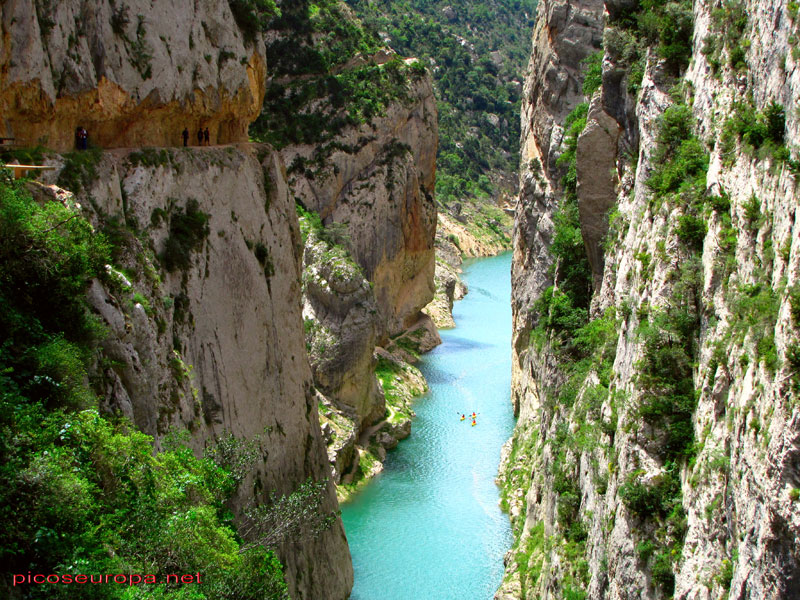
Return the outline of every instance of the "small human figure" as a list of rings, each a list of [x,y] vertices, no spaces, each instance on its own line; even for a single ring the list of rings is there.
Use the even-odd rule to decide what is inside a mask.
[[[476,425],[476,421],[477,420],[473,419],[471,425],[471,426],[475,426]]]
[[[463,421],[465,420],[465,416],[466,415],[462,414],[460,420]]]
[[[202,127],[198,130],[197,137],[198,141],[198,145],[202,146],[203,145],[203,141],[204,135]]]
[[[206,127],[203,133],[204,139],[204,143],[206,146],[210,146],[210,135],[208,127]]]
[[[183,132],[182,133],[183,145],[185,148],[188,144],[189,134],[189,132],[188,128],[184,128]]]
[[[79,137],[79,149],[83,150],[87,150],[88,146],[88,133],[86,129],[80,126]]]
[[[75,132],[75,145],[76,149],[81,149],[81,136],[82,126],[77,126]]]

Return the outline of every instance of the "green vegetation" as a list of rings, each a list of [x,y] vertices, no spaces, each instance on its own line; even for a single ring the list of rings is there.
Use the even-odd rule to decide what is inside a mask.
[[[748,67],[746,60],[746,52],[750,43],[746,33],[748,22],[747,13],[743,2],[736,0],[725,0],[722,5],[712,11],[711,32],[704,40],[704,45],[702,51],[715,74],[720,75],[723,62],[723,52],[727,52],[727,65],[734,71],[745,71]]]
[[[695,209],[705,193],[705,175],[708,168],[709,156],[701,141],[692,132],[693,119],[690,107],[680,102],[667,108],[661,118],[656,150],[653,156],[654,169],[647,183],[648,187],[654,192],[654,198],[657,202],[667,199],[676,201],[691,210]]]
[[[410,419],[413,415],[409,402],[409,394],[402,375],[404,370],[400,363],[380,357],[376,365],[375,374],[384,392],[387,412],[386,418],[391,422],[397,422]]]
[[[540,338],[546,332],[554,336],[552,342],[565,347],[568,351],[573,344],[572,335],[588,321],[588,310],[591,297],[591,271],[583,242],[578,211],[576,187],[576,155],[577,139],[586,124],[588,104],[582,102],[567,117],[565,124],[566,135],[565,140],[566,148],[557,161],[560,166],[567,165],[567,170],[562,179],[564,194],[561,204],[554,216],[554,233],[550,251],[554,260],[549,273],[555,284],[546,289],[534,305],[533,310],[538,316],[537,325],[531,335]]]
[[[638,93],[644,73],[648,47],[653,47],[658,58],[663,59],[668,73],[675,76],[679,75],[687,66],[692,53],[693,17],[691,0],[682,0],[666,3],[659,0],[637,0],[610,12],[609,19],[604,34],[603,45],[606,53],[612,61],[627,71],[628,92],[634,96]]]
[[[6,163],[9,163],[15,160],[20,164],[41,165],[47,151],[45,147],[41,145],[33,147],[6,148],[0,147],[0,160]]]
[[[320,263],[329,269],[326,276],[331,279],[350,280],[355,278],[364,280],[365,276],[361,268],[352,257],[350,249],[350,238],[347,224],[333,222],[326,226],[322,222],[318,214],[312,211],[307,211],[301,204],[297,203],[296,208],[300,225],[301,234],[304,244],[308,244],[309,240],[322,243],[324,247]],[[307,270],[304,274],[304,282],[308,277],[315,276]]]
[[[97,178],[96,166],[102,157],[102,149],[93,147],[86,151],[76,151],[67,153],[63,155],[65,163],[57,182],[58,186],[69,190],[76,194],[89,187]]]
[[[276,6],[274,0],[228,0],[231,11],[238,26],[242,32],[246,42],[252,43],[258,34],[267,31],[270,19],[281,13]]]
[[[169,236],[166,241],[164,248],[159,258],[168,272],[173,272],[177,270],[186,271],[191,267],[192,253],[200,249],[209,232],[208,215],[200,210],[198,201],[194,199],[189,199],[184,209],[173,210],[170,215]]]
[[[539,521],[530,530],[523,546],[518,548],[514,558],[520,578],[521,588],[523,594],[528,590],[534,588],[538,582],[543,567],[545,546],[544,521]]]
[[[591,98],[595,91],[601,87],[602,83],[602,66],[603,52],[599,51],[590,55],[582,61],[585,66],[584,80],[582,88],[583,93],[587,98]]]
[[[146,40],[146,31],[144,25],[144,15],[137,15],[136,39],[132,40],[123,34],[123,37],[128,47],[131,63],[145,81],[152,76],[152,49]]]
[[[254,245],[253,251],[259,263],[262,267],[264,271],[265,277],[269,278],[275,274],[275,269],[269,253],[269,250],[265,244],[259,242]]]
[[[395,102],[410,102],[409,85],[425,72],[417,64],[408,65],[396,58],[383,65],[371,62],[339,72],[285,83],[273,82],[266,92],[264,110],[250,128],[250,136],[256,140],[268,142],[278,148],[291,144],[316,144],[321,146],[315,150],[314,162],[321,168],[333,151],[356,152],[360,147],[351,148],[335,142],[334,138],[346,127],[364,124],[385,113],[386,107]],[[365,138],[360,142],[364,144],[371,140]]]
[[[766,283],[757,283],[750,285],[741,285],[734,289],[729,290],[728,301],[732,314],[730,329],[726,333],[724,342],[742,344],[748,336],[751,344],[756,361],[763,361],[767,369],[774,373],[778,366],[779,360],[775,343],[775,327],[778,317],[782,290],[776,290]]]
[[[785,163],[796,173],[800,168],[798,161],[791,159],[790,151],[785,142],[785,129],[786,121],[784,107],[772,101],[761,111],[757,111],[752,100],[748,98],[747,102],[733,104],[733,114],[724,124],[720,138],[720,149],[724,164],[729,167],[735,162],[738,149],[761,160],[770,157],[778,164]]]
[[[511,248],[511,231],[513,227],[513,219],[500,208],[492,204],[476,200],[465,200],[461,202],[451,204],[447,209],[450,216],[457,221],[477,240],[490,246],[506,248]],[[449,234],[448,239],[462,252],[461,242],[456,234]]]
[[[530,53],[530,32],[536,12],[535,0],[492,0],[483,4],[472,0],[347,0],[369,30],[386,33],[389,45],[403,56],[415,56],[431,68],[438,102],[439,142],[437,161],[437,198],[445,204],[469,198],[496,196],[504,184],[487,174],[498,172],[513,174],[518,167],[519,112],[522,75]]]
[[[610,19],[610,23],[631,33],[636,37],[641,48],[652,45],[660,58],[664,59],[668,70],[677,75],[687,66],[692,53],[693,18],[691,0],[682,0],[666,3],[659,0],[638,0],[614,12]]]
[[[699,337],[702,312],[702,267],[699,256],[704,244],[707,227],[705,220],[706,207],[729,215],[729,203],[726,197],[705,198],[708,153],[700,140],[694,135],[691,108],[679,102],[666,109],[660,120],[657,146],[653,154],[654,169],[647,183],[653,194],[651,205],[653,210],[660,210],[665,203],[670,213],[678,213],[673,232],[682,241],[681,266],[672,273],[673,284],[670,299],[660,308],[639,311],[640,323],[637,331],[642,347],[642,359],[637,363],[638,383],[641,393],[636,415],[652,428],[652,440],[656,455],[663,463],[663,469],[646,481],[640,471],[629,473],[620,489],[620,495],[626,507],[640,519],[655,522],[653,536],[639,541],[640,557],[649,567],[654,581],[669,597],[674,591],[674,567],[679,561],[686,530],[686,518],[682,502],[680,468],[695,455],[693,416],[698,396],[694,386],[694,370],[699,354]],[[678,86],[672,95],[679,99],[683,91]]]
[[[223,436],[218,447],[199,459],[176,439],[155,455],[152,437],[135,431],[121,418],[100,415],[93,387],[90,367],[97,357],[97,342],[106,334],[88,308],[84,294],[92,277],[107,280],[105,266],[111,254],[107,241],[73,210],[53,201],[39,206],[20,186],[4,180],[0,184],[0,470],[4,484],[0,493],[0,517],[7,525],[0,534],[0,557],[6,573],[34,572],[68,574],[151,573],[160,583],[130,587],[124,585],[92,586],[91,598],[179,600],[288,598],[281,567],[270,548],[308,528],[312,533],[325,528],[332,517],[321,509],[325,483],[308,482],[288,497],[273,496],[264,506],[247,509],[242,531],[234,528],[228,503],[242,477],[242,465],[249,461],[247,447]],[[67,586],[28,590],[29,598],[72,598],[75,593]],[[166,573],[202,573],[202,584],[164,584]]]
[[[161,149],[145,147],[137,151],[132,152],[126,157],[132,167],[142,166],[147,168],[172,166],[174,160],[171,149]]]
[[[290,166],[289,173],[300,172],[312,178],[327,167],[329,157],[336,151],[353,153],[375,138],[363,137],[354,145],[348,147],[335,140],[345,127],[365,124],[384,114],[388,106],[395,102],[410,103],[410,86],[426,72],[420,63],[408,64],[396,57],[384,64],[377,64],[371,57],[382,47],[377,35],[366,30],[338,0],[325,0],[315,3],[302,0],[282,7],[281,14],[270,22],[271,35],[268,48],[270,75],[273,79],[267,90],[261,116],[251,125],[250,134],[254,140],[268,142],[278,148],[293,144],[312,144],[317,146],[311,160],[299,158]],[[359,54],[364,60],[345,68],[345,63]]]

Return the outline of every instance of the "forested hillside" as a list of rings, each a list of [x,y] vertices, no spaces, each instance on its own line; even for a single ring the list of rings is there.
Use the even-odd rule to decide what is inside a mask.
[[[530,49],[530,29],[534,21],[536,0],[492,0],[488,2],[469,0],[347,0],[368,29],[378,32],[383,41],[403,56],[416,56],[429,66],[434,78],[439,116],[439,142],[436,191],[438,201],[446,203],[466,197],[497,196],[504,192],[515,194],[518,162],[519,110],[523,76]]]

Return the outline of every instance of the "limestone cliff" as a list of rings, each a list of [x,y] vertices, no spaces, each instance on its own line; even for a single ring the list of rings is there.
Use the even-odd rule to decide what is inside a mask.
[[[515,210],[512,274],[512,312],[514,336],[512,368],[512,396],[516,414],[521,409],[517,393],[521,386],[519,382],[530,368],[522,369],[524,345],[531,326],[529,309],[535,299],[550,283],[548,272],[553,261],[547,250],[553,235],[553,216],[562,190],[561,179],[565,169],[556,163],[564,136],[564,118],[583,99],[582,88],[581,61],[598,49],[601,39],[602,2],[594,0],[586,2],[545,1],[539,5],[537,22],[533,35],[533,49],[524,88],[521,118],[520,194]]]
[[[0,137],[15,137],[18,143],[29,146],[40,144],[61,151],[73,148],[75,127],[87,128],[91,142],[103,147],[180,146],[182,130],[187,127],[194,145],[198,128],[208,126],[212,143],[247,142],[247,128],[261,110],[266,72],[265,50],[258,34],[240,30],[228,2],[196,2],[189,0],[155,3],[143,0],[87,2],[83,1],[7,0],[0,9]]]
[[[276,143],[288,168],[289,184],[298,206],[305,245],[303,287],[306,340],[323,415],[322,422],[336,483],[351,485],[373,472],[386,450],[408,435],[413,413],[404,394],[397,394],[398,389],[424,391],[415,368],[405,363],[439,342],[434,325],[421,311],[434,294],[434,240],[437,210],[433,198],[437,136],[436,108],[430,75],[417,60],[401,58],[372,38],[344,3],[333,2],[313,11],[305,1],[285,9],[283,18],[274,22],[265,39],[271,52],[282,52],[290,46],[296,56],[284,54],[271,64],[264,112],[254,128],[254,134]],[[405,387],[405,373],[411,374],[412,388]]]
[[[796,202],[798,74],[792,41],[797,34],[797,9],[792,3],[762,1],[671,3],[662,8],[617,0],[605,2],[604,23],[592,21],[593,38],[603,34],[604,48],[597,86],[587,97],[565,98],[544,117],[528,108],[523,116],[523,154],[541,159],[541,171],[525,166],[517,215],[514,274],[515,344],[514,401],[521,419],[506,449],[500,479],[516,535],[498,598],[580,598],[784,599],[800,594],[800,561],[795,542],[799,534],[800,428],[797,399],[798,361]],[[552,132],[584,100],[580,124],[558,147],[572,155],[573,188],[552,183]],[[569,76],[567,67],[542,78],[555,60],[545,46],[536,45],[527,89],[542,89]],[[534,39],[554,40],[551,3],[543,3]],[[583,248],[584,272],[565,272],[563,259],[573,248]],[[567,47],[585,46],[586,32],[575,30]],[[582,302],[575,278],[591,290],[591,302]],[[655,26],[650,31],[636,15],[648,11]]]
[[[289,493],[307,479],[321,480],[330,477],[318,420],[317,407],[303,336],[300,299],[301,244],[294,205],[289,196],[281,158],[267,146],[214,149],[108,151],[93,166],[95,177],[85,180],[79,196],[87,216],[115,242],[118,285],[108,289],[94,283],[89,299],[109,330],[97,372],[108,408],[120,412],[160,442],[171,428],[191,431],[191,444],[199,449],[227,434],[256,443],[261,455],[240,490],[239,506],[266,499],[271,492]],[[352,584],[352,569],[341,521],[319,537],[289,541],[279,550],[294,598],[346,598]],[[327,490],[325,510],[337,510],[332,481]]]

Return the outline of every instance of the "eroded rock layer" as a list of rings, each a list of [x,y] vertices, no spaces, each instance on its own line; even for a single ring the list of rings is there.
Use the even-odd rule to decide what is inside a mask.
[[[125,271],[114,290],[93,284],[89,298],[111,333],[103,343],[104,362],[98,365],[108,407],[121,413],[160,443],[171,428],[191,431],[191,444],[198,450],[227,434],[256,443],[260,455],[239,490],[238,507],[268,499],[270,493],[289,494],[307,479],[329,481],[323,509],[336,511],[336,502],[318,419],[317,404],[305,346],[300,303],[301,244],[294,204],[290,198],[280,157],[267,146],[214,149],[111,151],[102,154],[95,166],[97,179],[86,180],[79,196],[90,218],[117,242],[115,260]],[[286,541],[279,551],[294,598],[346,598],[352,584],[352,568],[341,522],[337,520],[331,528],[318,536]]]
[[[0,137],[14,137],[19,144],[30,146],[41,144],[63,152],[74,147],[76,127],[85,127],[92,143],[102,147],[181,146],[183,128],[189,128],[191,145],[197,144],[196,131],[208,127],[212,144],[247,141],[247,127],[261,111],[266,75],[266,59],[260,38],[247,39],[236,23],[227,2],[197,2],[186,0],[153,3],[145,0],[85,2],[79,0],[44,2],[29,0],[7,0],[0,9]]]
[[[505,449],[499,480],[515,532],[515,545],[506,558],[506,575],[496,598],[681,599],[786,599],[800,595],[800,504],[800,411],[798,403],[798,273],[797,230],[798,57],[791,47],[798,30],[796,5],[783,2],[679,2],[643,8],[637,2],[609,0],[604,4],[541,2],[523,114],[523,173],[516,225],[513,287],[515,368],[512,394],[520,422]],[[564,259],[581,246],[586,270],[577,274]],[[574,78],[577,93],[559,96],[544,92]],[[603,60],[580,64],[603,36]],[[562,13],[580,21],[582,27],[563,28]],[[553,140],[567,120],[568,135]],[[578,303],[587,288],[592,301]],[[595,85],[576,87],[595,77]]]

